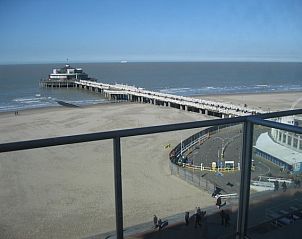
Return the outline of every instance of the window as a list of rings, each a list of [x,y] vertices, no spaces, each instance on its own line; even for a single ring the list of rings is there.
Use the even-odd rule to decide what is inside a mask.
[[[288,136],[288,145],[291,145],[292,141],[292,137],[290,136]]]
[[[297,148],[298,144],[298,139],[297,138],[293,138],[293,147],[296,148]]]

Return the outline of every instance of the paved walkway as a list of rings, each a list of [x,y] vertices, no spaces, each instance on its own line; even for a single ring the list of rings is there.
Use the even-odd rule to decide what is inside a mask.
[[[150,222],[125,229],[124,234],[125,238],[132,239],[158,239],[162,238],[169,239],[180,239],[184,238],[191,239],[195,238],[218,239],[225,239],[234,238],[237,215],[237,204],[234,202],[222,208],[224,210],[231,216],[230,225],[226,227],[221,224],[221,219],[219,214],[220,210],[215,206],[208,207],[200,210],[207,212],[205,221],[201,227],[197,226],[197,228],[194,227],[194,217],[190,218],[189,226],[186,226],[184,222],[184,213],[174,215],[162,220],[168,220],[169,225],[160,231],[154,228],[150,218]],[[302,215],[302,203],[297,204],[298,201],[302,202],[302,189],[291,189],[286,192],[263,192],[253,196],[250,200],[249,221],[249,230],[248,235],[255,239],[266,238],[275,238],[273,239],[286,238],[289,234],[291,239],[301,239],[301,233],[302,219],[297,220],[292,224],[279,227],[272,226],[272,224],[268,222],[267,213],[268,209],[276,210],[277,213],[281,210],[286,210],[293,206],[298,207],[300,204],[301,213]],[[115,232],[108,233],[86,238],[93,239],[111,239],[115,238]],[[191,210],[190,215],[195,214]]]

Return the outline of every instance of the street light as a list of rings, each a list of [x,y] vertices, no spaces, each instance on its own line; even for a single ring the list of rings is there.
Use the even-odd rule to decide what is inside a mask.
[[[218,154],[217,156],[218,158],[217,163],[218,161],[218,171],[220,167],[221,169],[222,167],[222,163],[224,155],[225,141],[225,139],[218,136],[216,137],[212,140],[218,139],[222,141],[221,150],[221,152],[220,152],[218,147]]]

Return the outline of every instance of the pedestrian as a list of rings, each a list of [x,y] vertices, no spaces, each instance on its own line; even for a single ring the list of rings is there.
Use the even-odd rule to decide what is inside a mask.
[[[162,221],[159,217],[157,225],[160,231],[162,228]]]
[[[187,227],[189,224],[189,213],[187,210],[185,213],[185,223]]]
[[[216,205],[218,209],[219,209],[226,205],[226,200],[222,205],[221,202],[221,197],[218,197],[216,201]]]
[[[287,189],[287,186],[284,180],[282,184],[283,191],[284,193]]]
[[[155,214],[153,218],[154,228],[157,228],[158,224],[158,219],[156,215]]]
[[[199,206],[197,209],[197,213],[200,215],[201,214],[201,210]]]
[[[220,191],[221,193],[222,189],[216,186],[215,187],[213,194],[212,192],[212,197],[215,197],[221,194]]]
[[[279,187],[279,183],[276,179],[276,181],[274,181],[274,191],[278,191]]]
[[[220,213],[221,221],[221,225],[224,225],[225,218],[225,214],[224,210],[221,210]]]
[[[197,228],[197,225],[201,226],[201,211],[199,207],[198,207],[195,214],[195,226],[193,227]]]
[[[222,201],[221,203],[221,198],[219,195],[216,201],[216,205],[218,209],[220,209]]]

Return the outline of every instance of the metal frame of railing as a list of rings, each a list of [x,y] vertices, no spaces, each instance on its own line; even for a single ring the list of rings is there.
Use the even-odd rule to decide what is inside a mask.
[[[254,125],[260,125],[292,132],[302,134],[302,129],[301,127],[284,124],[266,119],[293,115],[302,114],[302,109],[295,110],[284,111],[255,115],[245,116],[223,119],[219,119],[191,122],[156,126],[128,129],[102,132],[58,137],[40,139],[24,141],[5,143],[0,144],[0,153],[47,147],[95,141],[110,139],[113,139],[114,163],[115,197],[116,225],[116,234],[118,239],[123,239],[123,214],[122,191],[121,160],[121,145],[120,138],[127,137],[144,135],[197,128],[229,124],[243,123],[243,131],[242,162],[240,192],[237,225],[237,238],[245,238],[247,231],[248,213],[250,189],[251,166],[253,139],[253,129]]]

